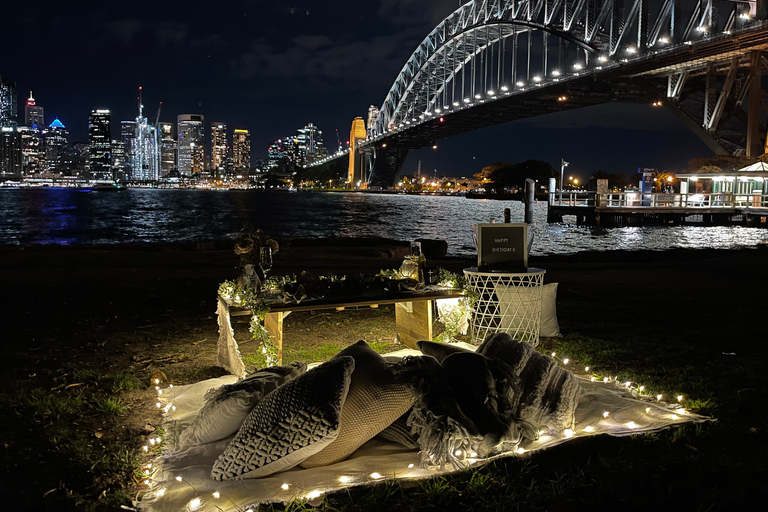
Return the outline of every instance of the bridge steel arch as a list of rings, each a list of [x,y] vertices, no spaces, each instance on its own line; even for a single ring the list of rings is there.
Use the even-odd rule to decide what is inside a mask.
[[[373,134],[382,135],[419,121],[426,116],[536,85],[542,85],[574,72],[624,57],[638,58],[662,47],[736,28],[765,12],[764,1],[722,2],[715,0],[472,0],[461,6],[442,21],[428,34],[405,63],[383,101]],[[722,16],[720,3],[727,5]]]
[[[365,177],[370,186],[391,187],[409,150],[434,145],[437,140],[491,125],[559,111],[614,101],[662,103],[683,120],[715,153],[761,155],[767,130],[760,109],[768,110],[762,99],[760,77],[768,74],[768,0],[470,0],[448,16],[429,33],[405,63],[385,97],[376,121],[358,149],[366,154]]]

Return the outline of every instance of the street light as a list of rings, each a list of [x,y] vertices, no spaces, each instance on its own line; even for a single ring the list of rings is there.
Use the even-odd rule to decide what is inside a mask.
[[[565,160],[561,158],[561,170],[560,177],[559,204],[562,205],[563,181],[564,169],[564,168],[569,165],[569,162],[563,161]]]

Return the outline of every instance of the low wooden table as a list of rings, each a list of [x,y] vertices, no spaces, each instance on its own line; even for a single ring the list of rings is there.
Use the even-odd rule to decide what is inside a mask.
[[[325,310],[330,309],[343,310],[344,308],[364,306],[375,307],[382,304],[396,304],[396,331],[401,342],[410,348],[418,349],[416,342],[420,340],[432,340],[433,309],[432,301],[438,299],[460,298],[464,294],[460,291],[447,288],[439,288],[421,292],[387,292],[383,290],[364,290],[351,296],[326,299],[308,300],[297,303],[278,303],[270,304],[270,311],[265,318],[265,327],[272,336],[278,350],[278,364],[282,364],[283,330],[283,320],[290,313],[296,311]],[[230,299],[219,296],[220,301],[227,305],[231,316],[253,315],[250,310],[237,306]],[[219,325],[220,335],[225,326]]]

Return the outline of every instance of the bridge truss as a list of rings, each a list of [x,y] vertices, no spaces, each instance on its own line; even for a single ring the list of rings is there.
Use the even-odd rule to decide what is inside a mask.
[[[612,101],[646,102],[669,107],[717,154],[763,154],[766,128],[761,121],[761,107],[768,110],[762,99],[761,77],[768,64],[762,53],[768,49],[768,0],[729,1],[719,0],[474,0],[467,2],[438,24],[425,38],[404,65],[387,94],[368,139],[359,146],[367,158],[367,179],[371,185],[391,186],[408,150],[433,145],[436,140],[498,123]]]

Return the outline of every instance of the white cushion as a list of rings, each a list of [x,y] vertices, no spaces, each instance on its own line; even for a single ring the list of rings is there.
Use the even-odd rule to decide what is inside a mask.
[[[179,447],[183,449],[223,439],[237,432],[252,409],[271,392],[283,384],[306,372],[306,364],[295,362],[285,366],[265,368],[238,382],[208,391],[205,396],[206,403],[197,416],[181,435],[179,441]]]
[[[495,284],[495,292],[497,297],[500,317],[499,331],[507,332],[514,336],[519,330],[533,331],[538,327],[540,337],[552,337],[561,335],[556,315],[556,297],[558,283],[549,283],[541,286],[541,300],[537,302],[535,294],[539,291],[531,287]],[[539,325],[537,327],[533,322],[538,307],[541,308]]]
[[[341,410],[349,389],[350,377],[356,363],[351,356],[332,359],[273,391],[253,409],[230,444],[214,463],[211,476],[215,480],[258,478],[292,468],[334,441],[338,435],[341,418]]]

